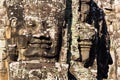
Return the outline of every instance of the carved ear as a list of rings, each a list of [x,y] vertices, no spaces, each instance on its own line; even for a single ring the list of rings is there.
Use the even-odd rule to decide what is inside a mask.
[[[6,28],[5,35],[6,39],[10,39],[11,37],[11,27],[7,26]]]
[[[10,39],[11,37],[11,32],[10,21],[7,21],[7,24],[5,32],[5,37],[6,39]]]
[[[17,18],[16,17],[12,17],[10,20],[10,26],[12,27],[16,27],[17,22]]]

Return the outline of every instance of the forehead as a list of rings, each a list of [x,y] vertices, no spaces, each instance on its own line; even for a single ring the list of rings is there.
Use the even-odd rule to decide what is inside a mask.
[[[25,9],[29,9],[31,12],[31,10],[35,12],[40,12],[41,13],[45,12],[49,13],[52,12],[53,13],[62,11],[64,9],[64,5],[62,3],[58,2],[53,2],[55,1],[49,2],[39,0],[36,2],[34,1],[30,2],[26,2],[23,4]]]
[[[24,3],[24,14],[28,19],[28,15],[30,19],[30,15],[32,17],[36,17],[37,18],[38,17],[44,19],[50,17],[55,17],[57,14],[58,16],[64,13],[61,12],[63,12],[65,8],[64,9],[64,5],[58,2],[54,2],[54,1],[51,2],[39,0],[40,1],[36,2],[31,1],[33,2],[28,2]]]
[[[64,4],[62,0],[6,0],[6,8],[8,8],[9,13],[7,13],[11,16],[9,17],[14,17],[19,18],[21,16],[25,17],[28,16],[37,17],[37,16],[42,18],[43,16],[43,19],[46,15],[46,17],[51,16],[56,16],[56,14],[59,15],[63,14],[60,12],[64,12],[65,8],[65,2]]]

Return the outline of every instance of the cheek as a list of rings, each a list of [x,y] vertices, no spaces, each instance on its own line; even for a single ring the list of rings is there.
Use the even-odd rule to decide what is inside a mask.
[[[27,34],[27,30],[25,29],[19,29],[18,31],[18,35],[26,35]]]
[[[55,39],[56,30],[54,29],[50,29],[49,32],[51,38],[54,39]]]

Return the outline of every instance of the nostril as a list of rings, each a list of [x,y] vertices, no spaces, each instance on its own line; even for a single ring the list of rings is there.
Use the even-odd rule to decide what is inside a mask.
[[[47,31],[44,31],[44,34],[47,34]]]
[[[47,33],[46,36],[48,39],[50,37]]]
[[[46,37],[50,37],[49,33],[46,31],[44,31],[45,38]]]
[[[40,39],[44,39],[49,40],[50,39],[50,35],[48,34],[41,33],[37,34],[33,34],[32,37],[35,38]]]
[[[42,35],[38,34],[33,34],[32,36],[35,38],[38,38]]]

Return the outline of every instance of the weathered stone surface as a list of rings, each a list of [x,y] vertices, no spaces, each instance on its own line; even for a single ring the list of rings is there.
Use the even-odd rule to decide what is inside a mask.
[[[11,63],[9,67],[10,69],[10,80],[68,80],[67,74],[68,70],[68,64],[56,63],[58,62],[54,63],[45,63],[37,61],[23,61],[21,62],[15,62]]]
[[[7,61],[5,60],[7,55],[6,50],[6,41],[4,33],[5,33],[5,28],[7,16],[6,14],[6,10],[4,6],[3,5],[5,0],[0,0],[0,80],[8,80],[8,73],[7,69],[8,71],[7,66]]]
[[[118,66],[117,62],[118,62],[117,58],[118,60],[119,51],[117,51],[117,47],[119,44],[120,43],[118,39],[119,39],[120,35],[119,37],[119,28],[120,30],[119,24],[120,26],[119,22],[120,18],[119,14],[120,12],[119,13],[120,8],[119,4],[120,6],[120,0],[95,0],[98,5],[100,4],[101,6],[99,7],[103,8],[103,9],[105,12],[105,16],[108,28],[109,34],[110,34],[111,44],[111,52],[110,50],[113,60],[113,65],[110,66],[109,75],[109,79],[112,79],[117,80],[118,79],[119,80],[120,78],[118,78],[117,74],[119,75],[119,73],[117,73],[117,66]],[[107,5],[104,5],[105,4]]]
[[[83,63],[72,61],[71,62],[70,72],[75,76],[77,80],[95,80],[96,79],[95,76],[93,76],[90,70],[90,69],[85,68],[83,64]]]
[[[13,62],[9,65],[10,73],[10,80],[44,80],[56,80],[54,79],[66,80],[68,79],[67,72],[68,66],[66,63],[68,59],[67,58],[67,54],[71,54],[70,59],[71,57],[70,65],[70,71],[77,79],[78,80],[95,80],[97,72],[96,69],[97,69],[96,64],[96,62],[92,68],[84,68],[84,60],[85,60],[89,57],[89,53],[91,42],[89,41],[83,41],[79,42],[78,39],[91,39],[91,37],[88,32],[89,32],[89,28],[84,34],[84,31],[79,30],[81,26],[87,28],[88,26],[91,27],[95,25],[89,25],[84,23],[84,20],[88,11],[89,7],[86,3],[90,1],[91,0],[67,0],[67,6],[69,5],[68,2],[72,3],[72,6],[68,6],[73,8],[70,10],[72,11],[72,15],[70,15],[71,19],[72,20],[70,25],[67,24],[67,29],[65,25],[63,26],[65,22],[63,19],[64,18],[64,14],[58,16],[59,12],[59,10],[63,9],[64,11],[65,7],[66,6],[61,4],[65,4],[65,0],[59,0],[58,4],[56,2],[57,0],[5,0],[7,4],[4,4],[5,8],[3,6],[4,0],[0,0],[0,54],[0,75],[6,71],[5,61],[2,59],[6,59],[6,55],[8,55],[12,58],[7,62]],[[119,43],[120,43],[119,39],[120,19],[120,8],[119,4],[120,0],[94,0],[99,8],[103,9],[105,13],[105,17],[109,32],[111,41],[111,53],[113,60],[113,65],[111,66],[109,75],[108,79],[103,79],[106,80],[116,80],[117,78],[120,79],[119,74],[120,67],[116,68],[116,66],[119,66],[119,51],[115,52],[114,48],[119,47]],[[47,39],[50,36],[49,40],[37,40],[39,39],[41,35]],[[50,46],[51,50],[49,53],[49,49],[44,50],[42,49],[41,48],[49,48],[49,45],[46,45],[46,43],[51,45]],[[83,62],[76,61],[81,55],[83,56],[82,61]],[[81,8],[81,13],[79,10],[80,6],[79,1],[82,1]],[[34,42],[41,43],[45,44],[43,45],[35,44]],[[0,76],[0,80],[9,80],[4,78],[3,79],[3,75],[2,78]],[[72,36],[71,38],[71,42],[69,44],[69,37]],[[46,2],[44,5],[44,1],[45,1],[49,4],[47,6]],[[80,22],[80,27],[76,25]],[[45,21],[47,16],[48,20],[44,22],[44,19]],[[59,54],[57,57],[53,57],[53,56]],[[46,58],[49,57],[52,56],[52,59]],[[68,12],[67,15],[71,14],[71,12]],[[42,28],[44,27],[40,28],[38,27],[43,26],[46,28]],[[47,56],[45,59],[42,55]],[[55,2],[52,6],[52,1]],[[83,47],[79,50],[78,47]],[[6,48],[7,50],[7,54],[5,52]],[[59,47],[55,46],[59,44]],[[34,60],[32,61],[26,61],[28,60]],[[31,42],[32,44],[33,42],[32,47],[31,46]],[[37,38],[38,39],[33,39],[33,38]],[[8,11],[6,14],[6,10]],[[50,13],[50,17],[48,17],[49,15]],[[60,20],[56,19],[60,18]],[[71,30],[71,32],[67,31]],[[36,48],[39,46],[40,48]],[[117,76],[115,75],[117,72]],[[59,33],[55,32],[58,31]],[[59,37],[55,37],[58,36],[59,34]],[[71,29],[68,28],[70,28],[71,25]],[[45,37],[48,36],[47,38]],[[69,51],[70,53],[67,52]],[[58,58],[59,55],[59,60]]]

